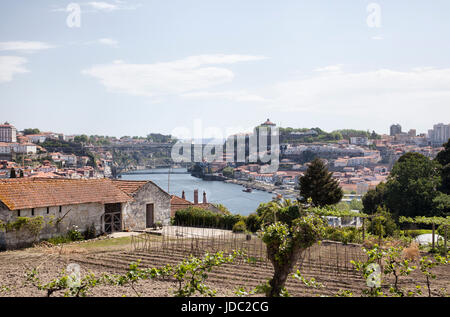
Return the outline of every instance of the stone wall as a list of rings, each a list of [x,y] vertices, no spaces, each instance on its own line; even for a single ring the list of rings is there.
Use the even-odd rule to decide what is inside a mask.
[[[38,238],[40,240],[63,235],[75,226],[82,232],[94,223],[97,233],[102,233],[104,230],[104,205],[99,203],[88,203],[86,204],[60,206],[56,206],[30,209],[26,209],[11,211],[4,207],[0,209],[0,220],[4,222],[14,222],[18,216],[23,217],[32,217],[43,216],[45,225]],[[9,249],[29,245],[37,239],[29,234],[28,230],[23,229],[18,231],[0,231],[0,249]]]
[[[138,191],[133,194],[133,200],[125,204],[123,211],[123,225],[125,230],[144,230],[146,227],[146,204],[154,204],[154,222],[160,222],[164,225],[168,225],[170,222],[170,202],[171,198],[169,194],[168,194],[153,183],[149,182],[141,187]]]

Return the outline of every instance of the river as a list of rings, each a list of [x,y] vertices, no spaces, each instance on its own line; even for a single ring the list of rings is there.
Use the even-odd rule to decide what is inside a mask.
[[[248,215],[256,210],[260,203],[271,201],[274,194],[263,191],[254,190],[250,193],[242,191],[243,187],[239,185],[227,183],[220,181],[206,181],[194,177],[189,174],[170,174],[170,184],[168,184],[169,177],[168,173],[168,169],[154,169],[151,171],[164,172],[166,174],[144,174],[145,171],[140,170],[138,174],[126,174],[122,175],[122,180],[151,180],[163,189],[171,194],[181,197],[183,189],[185,191],[186,199],[190,201],[194,201],[194,189],[199,189],[199,202],[202,202],[203,196],[203,191],[205,191],[207,196],[207,201],[211,203],[220,203],[227,207],[233,214]],[[187,171],[181,167],[180,169],[172,169],[172,171]]]

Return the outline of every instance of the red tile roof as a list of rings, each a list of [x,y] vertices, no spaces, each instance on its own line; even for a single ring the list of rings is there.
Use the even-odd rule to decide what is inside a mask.
[[[135,192],[141,188],[144,185],[148,183],[148,181],[137,181],[119,180],[112,180],[112,183],[117,187],[123,191],[128,194],[131,194]]]
[[[120,203],[129,201],[132,198],[114,185],[110,179],[61,179],[39,178],[18,178],[16,179],[6,179],[0,180],[0,200],[8,209],[13,210],[32,208],[89,203]]]

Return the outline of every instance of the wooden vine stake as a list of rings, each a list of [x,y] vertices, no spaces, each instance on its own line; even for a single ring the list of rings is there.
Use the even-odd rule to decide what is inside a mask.
[[[433,221],[432,226],[432,247],[434,250],[435,246],[435,224]]]

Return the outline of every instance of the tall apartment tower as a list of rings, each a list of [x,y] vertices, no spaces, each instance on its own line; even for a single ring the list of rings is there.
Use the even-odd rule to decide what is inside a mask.
[[[7,122],[3,123],[5,124],[0,125],[0,142],[13,143],[17,142],[17,132],[16,128]]]
[[[399,134],[403,131],[400,129],[402,129],[400,124],[394,124],[390,126],[390,136],[396,136],[394,135]]]
[[[428,138],[432,145],[435,145],[440,146],[445,143],[450,139],[450,124],[446,124],[440,123],[433,126],[433,129],[428,131]]]

